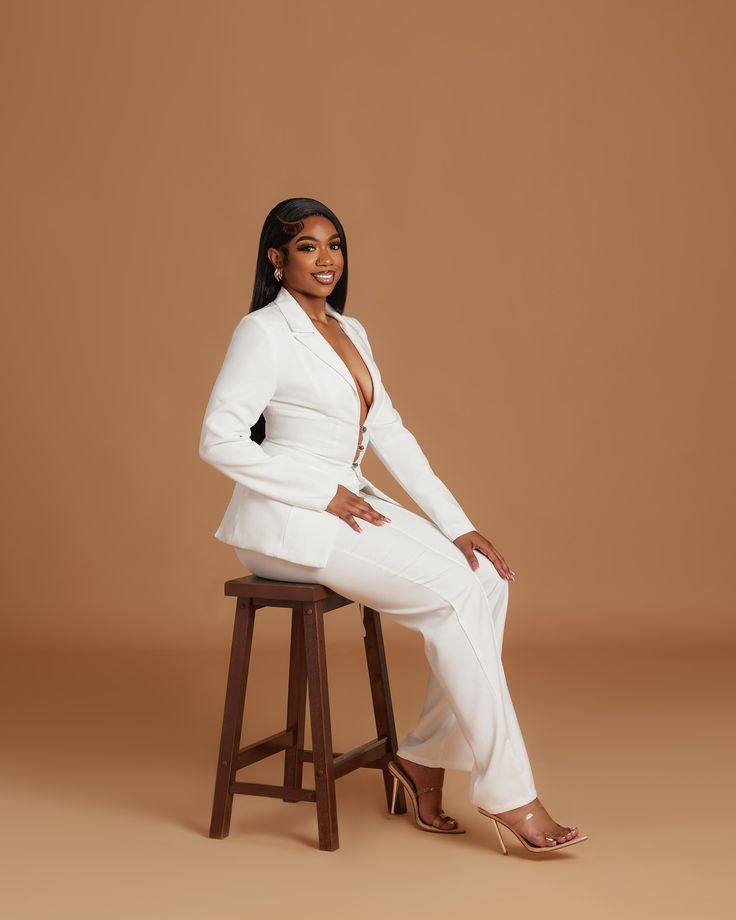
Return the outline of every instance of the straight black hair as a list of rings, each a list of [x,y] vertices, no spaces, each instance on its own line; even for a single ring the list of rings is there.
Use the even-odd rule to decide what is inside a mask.
[[[333,211],[320,201],[310,198],[288,198],[275,205],[265,219],[260,236],[256,266],[253,294],[249,312],[259,309],[271,302],[276,296],[281,286],[274,275],[274,268],[267,255],[267,250],[272,247],[282,250],[285,263],[289,261],[286,243],[303,230],[303,220],[309,216],[320,215],[329,219],[334,225],[341,238],[343,257],[343,270],[340,278],[327,299],[330,305],[342,315],[344,311],[347,293],[348,273],[348,254],[346,237],[343,226]]]
[[[267,215],[262,228],[258,250],[253,293],[249,312],[262,308],[275,298],[281,286],[274,274],[274,268],[267,255],[267,250],[272,247],[282,250],[285,264],[289,260],[286,243],[303,230],[303,219],[313,215],[323,215],[332,222],[341,239],[343,256],[343,271],[328,300],[329,304],[342,315],[347,295],[348,269],[347,241],[343,226],[333,211],[320,201],[310,198],[288,198],[275,205]],[[266,435],[265,418],[263,413],[251,428],[251,440],[261,445]]]

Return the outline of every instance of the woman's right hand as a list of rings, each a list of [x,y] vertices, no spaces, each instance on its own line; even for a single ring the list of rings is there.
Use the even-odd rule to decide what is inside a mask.
[[[358,517],[379,526],[391,521],[391,519],[373,509],[365,499],[341,484],[339,484],[335,495],[325,510],[335,515],[348,523],[351,528],[359,532],[363,530],[354,519]]]

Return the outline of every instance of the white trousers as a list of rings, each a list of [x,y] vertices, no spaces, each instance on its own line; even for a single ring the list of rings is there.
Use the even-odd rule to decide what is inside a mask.
[[[432,522],[404,507],[364,493],[371,507],[392,520],[379,526],[356,517],[360,533],[341,520],[334,547],[324,567],[307,566],[236,546],[237,557],[252,574],[277,580],[320,583],[422,634],[429,672],[423,708],[416,726],[402,739],[397,754],[423,765],[470,771],[470,802],[496,814],[531,802],[537,796],[528,756],[507,686],[501,656],[509,585],[486,556],[476,552],[480,567],[473,571],[462,552]],[[359,482],[351,467],[347,469],[342,484],[359,494]]]

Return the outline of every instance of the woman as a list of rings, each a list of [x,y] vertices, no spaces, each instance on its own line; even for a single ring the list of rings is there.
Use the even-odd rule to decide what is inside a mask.
[[[445,767],[470,771],[470,798],[480,811],[512,830],[527,848],[542,853],[588,839],[554,821],[537,798],[527,754],[506,683],[500,654],[512,571],[488,539],[480,534],[433,470],[413,435],[404,426],[385,389],[363,324],[344,313],[348,276],[347,242],[342,224],[328,207],[313,199],[296,198],[279,202],[268,215],[261,232],[252,305],[235,330],[206,409],[199,456],[237,483],[216,537],[232,545],[244,566],[258,576],[290,581],[321,583],[422,633],[430,670],[423,709],[417,724],[404,738],[389,769],[410,795],[418,826],[437,833],[463,833],[456,820],[442,811],[442,786]],[[360,463],[370,442],[379,458],[430,520],[407,509],[363,476]]]

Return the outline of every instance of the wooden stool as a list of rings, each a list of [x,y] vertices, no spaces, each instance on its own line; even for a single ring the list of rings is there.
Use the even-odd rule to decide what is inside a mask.
[[[221,839],[228,836],[234,793],[281,798],[285,802],[310,801],[316,803],[320,850],[336,850],[339,846],[335,788],[336,779],[362,766],[382,770],[387,807],[390,811],[392,778],[386,767],[398,748],[379,612],[363,606],[364,643],[376,725],[377,737],[344,753],[333,752],[328,691],[323,613],[354,602],[322,585],[272,580],[250,575],[225,582],[225,595],[237,598],[213,806],[209,837]],[[288,607],[292,609],[286,729],[244,747],[240,747],[249,664],[256,610],[262,607]],[[238,769],[285,750],[283,786],[236,781]],[[307,687],[310,704],[312,750],[303,749]],[[305,789],[302,783],[303,762],[314,763],[315,789]],[[400,785],[394,813],[406,812],[404,794]]]

